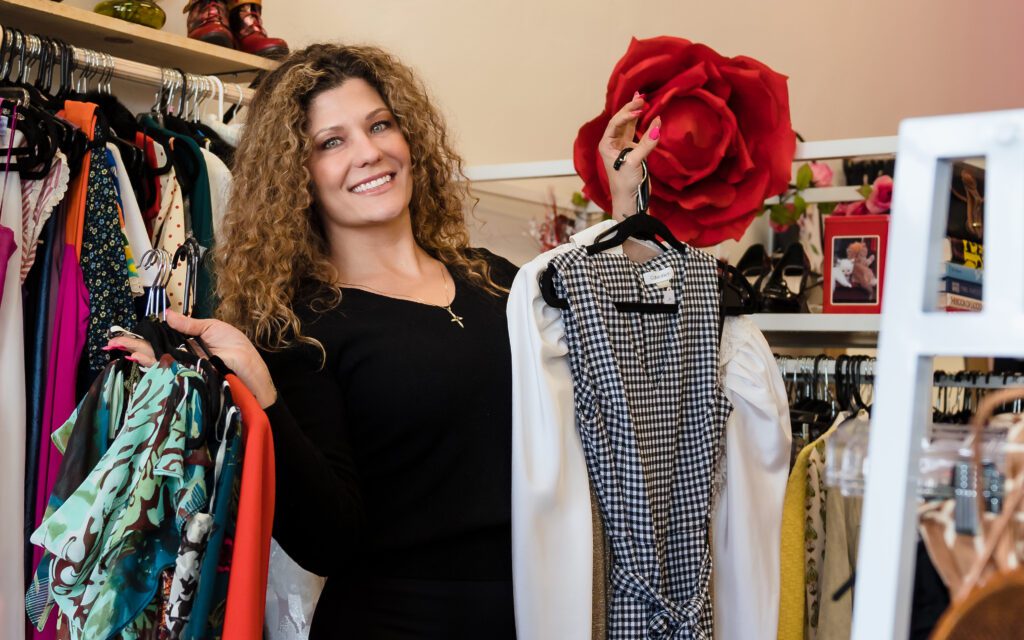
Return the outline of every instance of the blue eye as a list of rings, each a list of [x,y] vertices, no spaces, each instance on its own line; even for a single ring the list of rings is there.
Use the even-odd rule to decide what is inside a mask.
[[[387,120],[383,120],[374,123],[369,130],[373,133],[380,133],[390,128],[391,126],[391,122]]]
[[[341,144],[342,141],[341,138],[334,136],[336,137],[331,137],[321,142],[320,147],[325,150],[333,148]]]

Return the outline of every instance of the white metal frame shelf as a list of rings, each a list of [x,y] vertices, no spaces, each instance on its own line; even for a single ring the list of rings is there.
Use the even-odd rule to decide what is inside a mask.
[[[877,314],[767,314],[755,314],[751,317],[773,347],[872,347],[876,346],[881,317]]]
[[[468,167],[465,171],[466,177],[482,191],[489,191],[485,183],[526,179],[570,177],[577,176],[572,159],[531,162],[479,165]],[[843,139],[798,143],[794,158],[795,162],[826,159],[878,155],[889,155],[896,152],[896,136]],[[864,197],[852,186],[838,187],[810,188],[802,191],[802,197],[809,203],[834,202],[847,202],[860,200]],[[778,203],[778,197],[767,199],[766,204]],[[590,210],[597,211],[601,210],[592,204]]]
[[[852,640],[877,640],[905,638],[908,630],[916,528],[915,471],[918,467],[921,437],[928,422],[932,392],[932,358],[939,355],[1024,357],[1024,214],[1024,110],[904,120],[900,128],[893,208],[879,345],[872,432],[869,448],[871,472],[867,479],[857,572],[858,578]],[[954,159],[986,157],[985,277],[984,309],[977,313],[934,313],[946,224],[948,191]]]

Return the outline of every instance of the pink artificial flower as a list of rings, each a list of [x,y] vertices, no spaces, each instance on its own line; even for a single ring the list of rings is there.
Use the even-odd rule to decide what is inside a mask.
[[[833,176],[833,172],[830,166],[825,163],[811,162],[810,167],[812,174],[812,185],[815,187],[825,187],[832,186]]]
[[[864,215],[870,212],[869,211],[864,201],[857,201],[838,204],[833,211],[831,215],[842,216],[849,216]]]
[[[872,192],[866,200],[865,204],[868,211],[873,214],[889,213],[891,207],[893,187],[893,179],[885,175],[881,175],[875,180],[872,186]]]

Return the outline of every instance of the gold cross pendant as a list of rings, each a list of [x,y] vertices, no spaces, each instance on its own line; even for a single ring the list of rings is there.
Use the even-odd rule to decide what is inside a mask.
[[[451,322],[458,324],[460,328],[464,328],[463,319],[461,316],[456,315],[453,311],[450,306],[444,307],[451,317]]]

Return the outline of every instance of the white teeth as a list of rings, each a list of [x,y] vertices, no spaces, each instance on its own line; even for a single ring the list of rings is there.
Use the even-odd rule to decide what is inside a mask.
[[[353,192],[360,193],[383,185],[391,181],[391,175],[385,175],[380,178],[358,185],[352,189]]]

